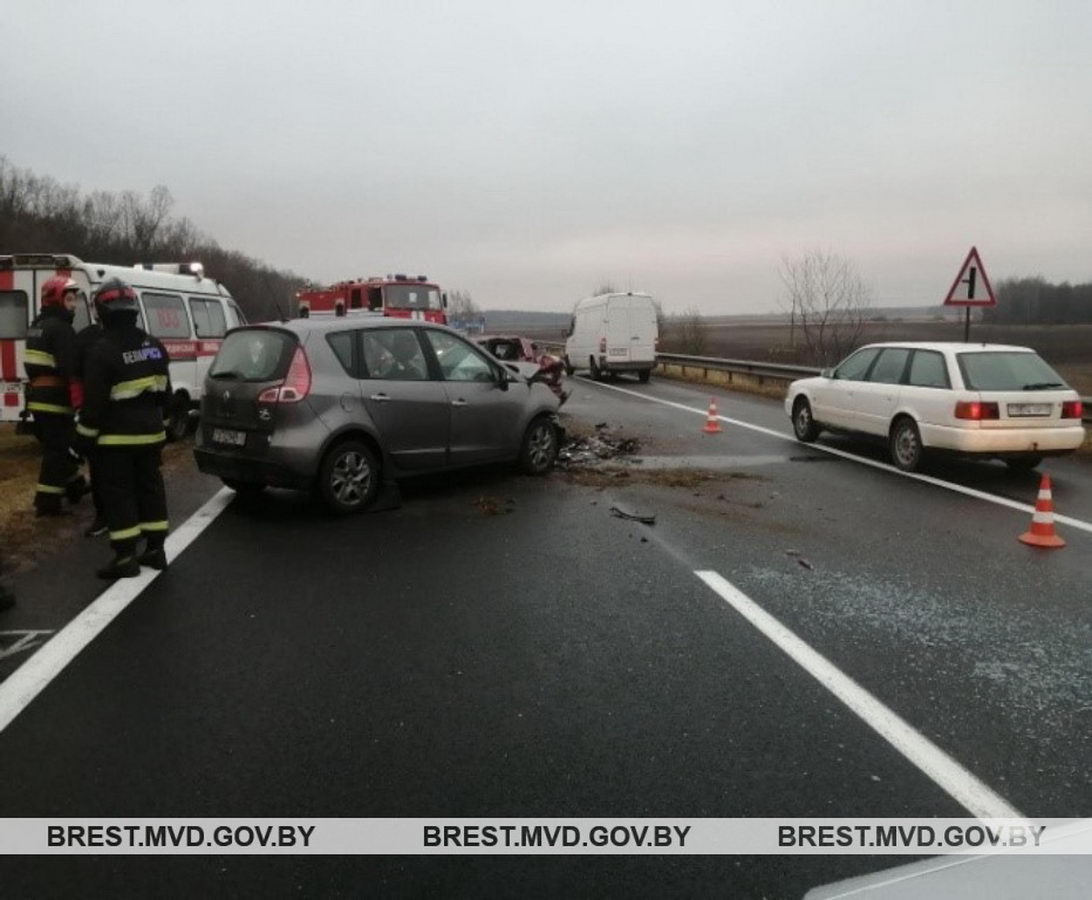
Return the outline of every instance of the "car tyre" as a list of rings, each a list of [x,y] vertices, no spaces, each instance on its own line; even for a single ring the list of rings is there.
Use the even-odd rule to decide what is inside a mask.
[[[327,452],[320,465],[317,486],[318,495],[329,510],[338,515],[345,515],[361,512],[368,508],[376,498],[380,484],[380,465],[374,452],[364,443],[353,440],[347,440],[337,444]]]
[[[804,397],[800,397],[794,402],[792,421],[795,435],[798,441],[805,443],[813,443],[819,435],[820,429],[813,416],[809,401]]]
[[[221,481],[225,486],[239,494],[246,495],[253,495],[262,492],[267,486],[262,483],[243,481],[232,478],[222,478]]]
[[[651,371],[650,369],[644,369],[639,371],[638,376],[640,383],[647,383],[650,381]]]
[[[567,354],[564,358],[564,364],[566,375],[570,377],[574,374],[575,370]]]
[[[594,357],[589,357],[589,369],[591,378],[596,381],[605,381],[605,373],[600,368]]]
[[[1012,470],[1018,472],[1029,472],[1036,468],[1043,461],[1043,457],[1039,455],[1008,458],[1004,460],[1007,466]]]
[[[559,449],[559,443],[557,429],[554,423],[546,417],[539,417],[531,422],[524,435],[520,450],[519,467],[526,474],[534,476],[544,475],[553,468]]]
[[[889,451],[893,464],[900,470],[906,472],[914,472],[919,468],[924,454],[924,450],[918,428],[915,422],[907,417],[901,417],[895,421],[890,433],[889,442]]]

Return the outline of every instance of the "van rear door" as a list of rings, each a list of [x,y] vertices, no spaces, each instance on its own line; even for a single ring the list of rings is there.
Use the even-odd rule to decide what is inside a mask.
[[[631,362],[655,362],[656,344],[658,334],[658,328],[655,305],[649,297],[628,297],[630,308],[631,341],[630,345]]]
[[[630,297],[610,297],[606,309],[606,331],[607,347],[606,360],[607,364],[628,363],[630,359],[634,333],[632,329],[631,318]]]

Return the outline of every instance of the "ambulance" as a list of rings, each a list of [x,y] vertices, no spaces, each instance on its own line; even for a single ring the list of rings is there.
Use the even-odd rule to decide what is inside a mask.
[[[99,285],[111,278],[120,278],[136,290],[140,303],[138,325],[163,343],[169,354],[173,396],[167,435],[172,439],[183,438],[198,407],[206,374],[227,330],[247,322],[225,286],[206,276],[200,263],[169,263],[141,264],[131,267],[84,262],[71,254],[36,253],[30,254],[0,255],[0,422],[18,421],[24,409],[26,380],[23,362],[27,329],[38,313],[41,288],[45,281],[58,275],[72,278],[80,287],[74,325],[77,332],[91,322],[90,299]]]

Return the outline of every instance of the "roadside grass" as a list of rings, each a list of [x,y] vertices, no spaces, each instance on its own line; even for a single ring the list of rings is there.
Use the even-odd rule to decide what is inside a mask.
[[[35,437],[15,435],[14,424],[0,425],[0,562],[5,570],[21,571],[32,567],[42,558],[61,548],[69,541],[82,540],[82,531],[90,520],[91,500],[87,497],[75,509],[73,516],[39,518],[34,515],[33,500],[40,464],[40,449]],[[164,449],[163,464],[165,476],[177,468],[192,464],[191,443],[187,441],[169,445]]]

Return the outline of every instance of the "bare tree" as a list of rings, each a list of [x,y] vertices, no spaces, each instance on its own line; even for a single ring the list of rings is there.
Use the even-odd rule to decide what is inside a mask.
[[[679,348],[679,352],[690,355],[700,356],[705,354],[707,349],[707,334],[701,313],[696,307],[690,306],[676,319],[676,344]]]
[[[782,257],[780,275],[786,289],[785,306],[789,307],[793,330],[798,329],[810,360],[821,365],[829,365],[841,359],[859,343],[864,328],[867,311],[872,301],[871,292],[851,260],[841,255],[819,250],[811,250],[796,258]]]

